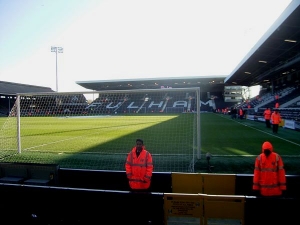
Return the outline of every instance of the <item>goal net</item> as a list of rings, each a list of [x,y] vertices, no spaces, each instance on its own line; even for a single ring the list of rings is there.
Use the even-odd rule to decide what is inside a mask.
[[[119,91],[115,90],[98,92],[36,93],[18,94],[8,117],[1,120],[0,145],[0,160],[6,162],[23,162],[56,163],[65,168],[112,170],[118,170],[123,171],[126,157],[128,153],[134,146],[137,138],[143,139],[146,149],[153,155],[154,171],[161,172],[194,172],[194,162],[201,157],[200,148],[200,88],[172,88],[168,89],[140,89]]]

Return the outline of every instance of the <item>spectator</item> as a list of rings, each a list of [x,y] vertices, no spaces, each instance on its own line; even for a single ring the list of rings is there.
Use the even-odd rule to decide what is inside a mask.
[[[237,117],[237,110],[234,106],[234,108],[232,108],[231,113],[231,117],[232,119],[236,119]]]
[[[265,196],[282,196],[286,189],[286,179],[284,165],[283,161],[280,155],[274,152],[272,144],[267,141],[262,144],[262,153],[256,158],[255,163],[254,173],[253,180],[253,189],[258,195]]]
[[[264,115],[265,123],[267,128],[271,128],[271,122],[270,124],[271,116],[272,113],[269,107],[267,107],[264,112],[263,115]]]
[[[277,135],[278,131],[279,125],[281,122],[281,117],[279,111],[278,113],[278,109],[274,109],[276,110],[271,114],[271,119],[272,123],[273,133],[276,133]]]
[[[136,139],[136,146],[132,148],[127,157],[125,165],[126,173],[129,183],[131,190],[136,191],[145,191],[149,189],[150,187],[153,169],[153,166],[152,155],[146,150],[142,139]]]
[[[240,108],[239,111],[239,118],[242,119],[243,119],[244,116],[244,112],[242,108]]]

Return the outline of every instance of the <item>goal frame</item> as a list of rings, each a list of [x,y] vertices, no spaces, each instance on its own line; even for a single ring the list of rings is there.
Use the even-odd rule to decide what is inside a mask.
[[[175,112],[178,113],[192,113],[197,115],[194,117],[195,121],[192,129],[194,129],[192,148],[193,153],[191,153],[193,158],[192,162],[195,163],[196,159],[194,157],[201,160],[201,147],[200,110],[200,87],[194,87],[192,88],[176,88],[154,89],[142,89],[120,90],[110,90],[98,91],[76,92],[50,92],[28,93],[17,93],[16,98],[14,109],[10,116],[16,117],[16,126],[17,133],[16,137],[17,149],[18,153],[22,153],[21,130],[21,121],[22,117],[21,106],[22,97],[23,98],[29,97],[27,98],[42,96],[40,97],[49,96],[62,96],[61,98],[66,95],[82,95],[80,94],[97,96],[108,94],[114,95],[115,94],[146,93],[161,93],[174,92],[191,93],[195,96],[193,110],[187,110],[183,112]],[[148,110],[144,106],[139,109],[144,113]],[[138,109],[136,113],[139,113]],[[165,115],[165,111],[162,115]],[[186,98],[188,103],[189,100]],[[180,106],[177,107],[180,108]]]

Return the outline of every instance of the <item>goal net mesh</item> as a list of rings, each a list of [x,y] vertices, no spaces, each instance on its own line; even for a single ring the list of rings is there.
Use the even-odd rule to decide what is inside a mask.
[[[0,135],[0,160],[6,162],[56,163],[65,168],[108,170],[116,170],[123,171],[127,154],[134,147],[136,138],[143,139],[146,149],[153,155],[154,171],[159,172],[193,172],[195,162],[200,151],[199,104],[200,88],[191,88],[179,89],[174,88],[170,89],[146,89],[119,91],[56,93],[36,93],[18,94],[15,103],[6,119],[2,123]]]

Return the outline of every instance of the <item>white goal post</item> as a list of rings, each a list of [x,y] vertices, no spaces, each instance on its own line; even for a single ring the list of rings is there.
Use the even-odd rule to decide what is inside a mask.
[[[200,87],[193,88],[143,89],[125,90],[114,90],[90,92],[17,93],[15,103],[9,115],[2,125],[0,140],[0,160],[5,161],[13,161],[49,163],[57,163],[63,167],[93,169],[124,170],[124,161],[127,154],[135,144],[135,139],[139,138],[143,139],[147,149],[152,153],[155,165],[155,171],[161,172],[165,171],[194,172],[194,165],[197,159],[201,159],[200,118]]]

